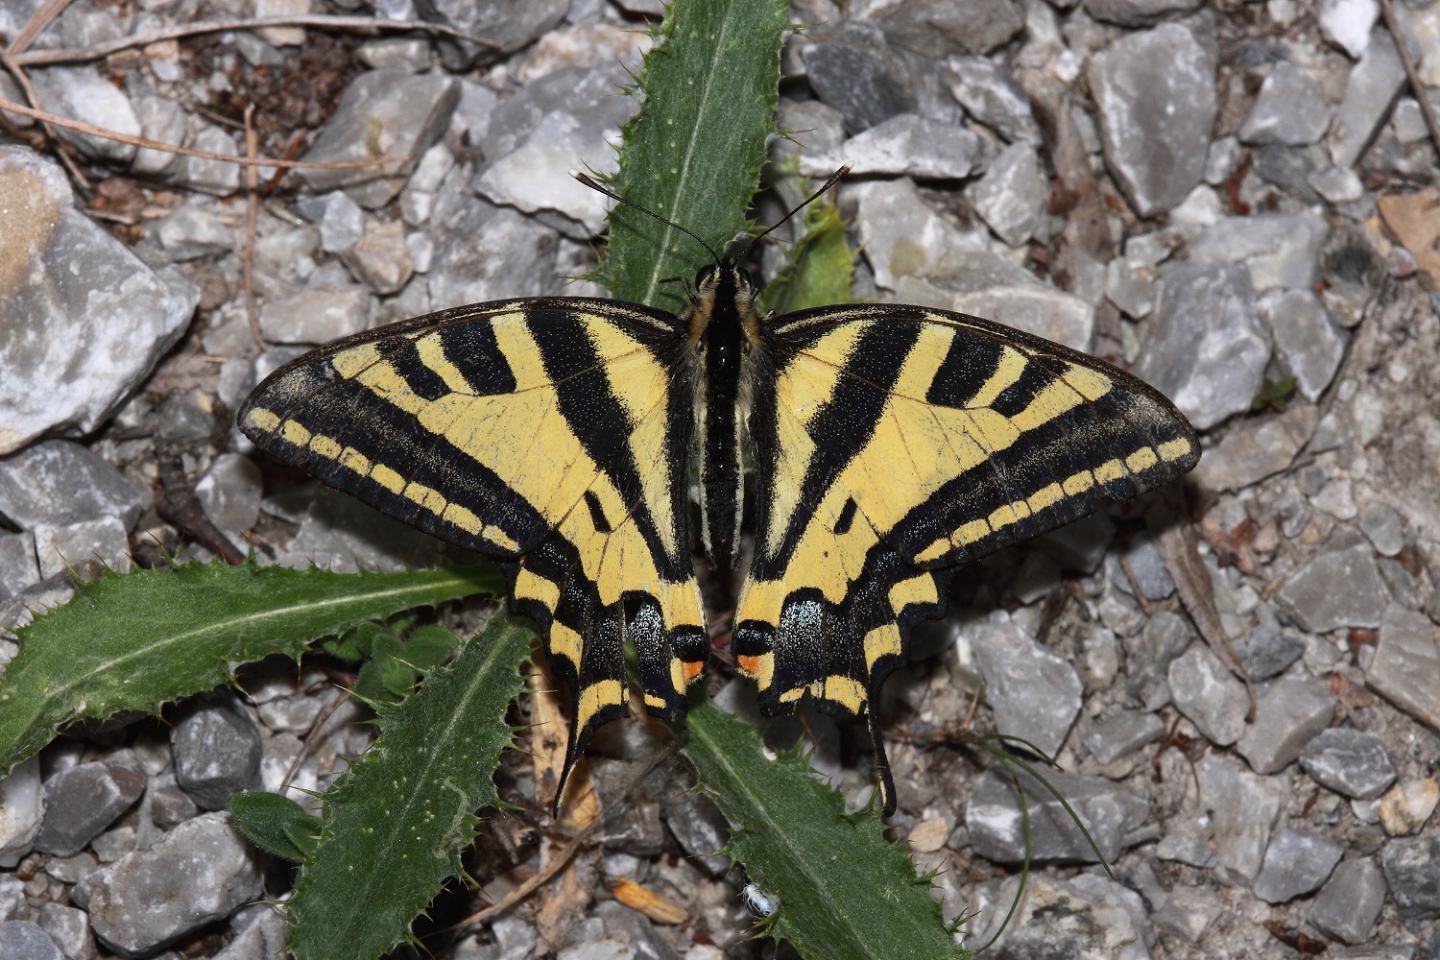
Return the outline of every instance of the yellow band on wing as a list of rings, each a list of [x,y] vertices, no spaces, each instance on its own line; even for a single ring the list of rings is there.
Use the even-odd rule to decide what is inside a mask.
[[[596,682],[584,688],[580,695],[576,718],[576,731],[583,731],[591,721],[604,707],[618,705],[623,702],[623,688],[619,681],[611,679]]]
[[[579,633],[557,620],[551,626],[549,649],[551,653],[562,657],[569,661],[578,672],[581,665],[583,642]]]
[[[901,652],[901,637],[897,624],[888,623],[867,632],[863,641],[864,653],[867,671],[873,670],[877,661],[886,656],[898,656]]]
[[[851,714],[859,715],[867,698],[866,690],[859,682],[848,676],[833,673],[825,678],[822,697],[844,706]]]
[[[889,603],[898,616],[909,605],[931,605],[939,602],[934,577],[929,574],[922,574],[900,581],[891,587],[888,595]]]
[[[1101,484],[1120,479],[1128,474],[1140,474],[1155,467],[1162,462],[1173,462],[1190,455],[1192,443],[1183,437],[1154,446],[1140,446],[1124,457],[1107,460],[1091,470],[1080,470],[1058,482],[1050,482],[1028,496],[997,507],[986,518],[968,520],[958,526],[948,535],[937,539],[915,554],[915,561],[921,563],[935,562],[953,551],[977,542],[991,534],[1062,502],[1065,498],[1081,495]],[[1099,383],[1082,379],[1080,385],[1072,383],[1076,388],[1099,389]],[[1093,373],[1076,367],[1085,374]],[[1097,381],[1101,375],[1093,374]]]
[[[516,599],[530,599],[538,601],[553,613],[559,601],[559,586],[548,578],[541,576],[526,568],[522,567],[517,574],[513,594]]]
[[[279,425],[281,421],[280,417],[271,410],[258,406],[251,409],[246,416],[246,423],[267,433],[273,433]]]

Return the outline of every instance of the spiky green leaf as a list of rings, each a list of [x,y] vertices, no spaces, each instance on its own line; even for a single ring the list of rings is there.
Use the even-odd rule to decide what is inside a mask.
[[[775,129],[780,43],[789,5],[783,0],[674,0],[657,32],[656,45],[646,56],[637,79],[643,99],[639,112],[623,127],[619,171],[610,184],[620,194],[693,231],[717,250],[748,228],[745,211],[758,186],[766,139]],[[637,211],[618,206],[611,212],[608,252],[595,277],[617,298],[677,311],[685,306],[681,286],[664,281],[673,277],[689,281],[710,258],[695,241]]]
[[[1267,410],[1283,413],[1296,390],[1297,381],[1292,376],[1277,380],[1265,379],[1252,401],[1251,412],[1261,412]]]
[[[840,794],[815,779],[803,757],[793,750],[768,759],[756,729],[707,701],[693,706],[686,721],[690,736],[683,752],[697,766],[702,787],[710,792],[732,827],[727,852],[765,893],[778,899],[779,910],[767,920],[767,934],[790,942],[806,960],[887,960],[898,956],[919,960],[948,960],[968,956],[947,930],[937,902],[904,851],[884,838],[881,818],[870,808],[847,817]]]
[[[524,687],[518,666],[528,657],[533,628],[497,615],[478,636],[464,644],[451,664],[431,671],[417,690],[397,707],[382,709],[378,740],[326,796],[320,842],[303,865],[289,909],[296,960],[372,960],[408,936],[410,922],[429,904],[446,879],[461,872],[460,853],[474,837],[477,809],[500,803],[492,779],[501,750],[511,743],[512,731],[505,721],[506,707]]]
[[[362,622],[416,606],[432,605],[478,593],[496,593],[504,587],[500,573],[490,565],[448,570],[344,574],[246,564],[232,567],[216,562],[118,574],[110,572],[78,588],[75,598],[17,631],[21,650],[0,680],[0,776],[47,744],[62,726],[87,718],[104,718],[123,710],[156,712],[164,703],[227,683],[234,667],[278,653],[297,658],[310,642]]]
[[[847,242],[845,227],[836,208],[822,201],[816,201],[806,210],[804,232],[788,251],[785,268],[766,286],[761,298],[762,308],[779,314],[816,307],[850,302],[856,255]]]

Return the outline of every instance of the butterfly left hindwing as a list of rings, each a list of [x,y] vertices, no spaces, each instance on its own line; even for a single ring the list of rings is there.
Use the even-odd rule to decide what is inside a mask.
[[[709,646],[691,558],[687,504],[687,455],[694,419],[682,336],[671,314],[585,298],[543,298],[473,305],[362,333],[300,358],[277,371],[254,391],[239,414],[241,429],[264,450],[433,535],[504,561],[513,578],[512,605],[549,632],[549,651],[578,694],[569,752],[571,762],[596,727],[625,711],[624,636],[636,643],[646,704],[652,712],[675,719],[684,713],[684,689],[702,670]]]
[[[1191,469],[1199,449],[1189,424],[1161,394],[1139,380],[1084,354],[976,318],[912,306],[828,307],[776,318],[765,329],[767,359],[751,388],[757,500],[754,556],[736,614],[736,659],[760,684],[762,706],[775,713],[813,696],[828,710],[858,715],[901,652],[901,627],[942,609],[941,586],[934,572],[1053,528],[1094,510],[1104,499],[1126,499]]]

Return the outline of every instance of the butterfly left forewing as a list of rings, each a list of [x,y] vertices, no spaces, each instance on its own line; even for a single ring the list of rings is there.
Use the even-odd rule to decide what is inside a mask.
[[[692,411],[675,318],[642,308],[583,298],[542,298],[475,305],[367,332],[302,357],[276,372],[256,389],[238,415],[241,427],[258,446],[422,530],[506,562],[512,576],[512,605],[548,631],[548,650],[576,690],[576,717],[569,750],[572,761],[596,726],[625,711],[624,637],[635,641],[647,708],[673,718],[683,713],[685,685],[699,673],[708,649],[699,592],[691,567],[686,496]]]
[[[762,704],[774,713],[810,696],[831,710],[860,714],[880,677],[899,660],[901,626],[941,611],[940,585],[934,572],[1053,528],[1093,510],[1106,499],[1127,499],[1193,467],[1199,451],[1189,424],[1163,396],[1142,382],[1084,354],[975,318],[916,306],[831,307],[779,318],[767,331],[767,363],[758,366],[752,390],[751,436],[755,445],[757,506],[754,556],[736,614],[735,645],[740,664],[760,683]]]

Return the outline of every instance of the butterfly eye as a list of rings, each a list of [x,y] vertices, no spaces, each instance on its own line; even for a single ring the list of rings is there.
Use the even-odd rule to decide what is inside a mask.
[[[701,287],[714,276],[714,269],[713,265],[707,265],[699,269],[696,274],[694,283],[697,288]]]

